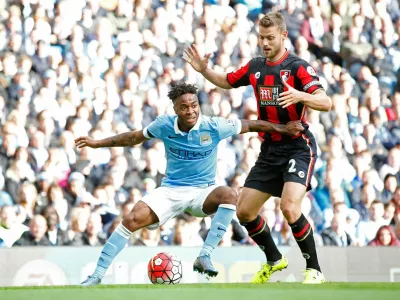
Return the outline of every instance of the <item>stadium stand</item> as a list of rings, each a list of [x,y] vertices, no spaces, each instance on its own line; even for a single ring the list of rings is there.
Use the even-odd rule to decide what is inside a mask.
[[[399,245],[400,233],[400,18],[399,1],[280,0],[164,0],[0,0],[0,169],[0,247],[35,245],[80,246],[85,245],[100,246],[136,202],[160,184],[166,165],[163,146],[159,141],[150,141],[132,148],[88,149],[76,150],[73,139],[83,134],[98,138],[145,127],[159,115],[172,112],[167,93],[171,83],[182,80],[200,86],[199,97],[204,114],[235,118],[257,118],[257,107],[251,87],[222,91],[205,81],[180,58],[184,48],[193,42],[203,54],[212,52],[213,67],[227,72],[244,64],[252,57],[259,55],[257,47],[257,24],[260,14],[274,10],[281,10],[289,24],[288,48],[311,64],[319,73],[320,79],[333,101],[333,109],[325,114],[309,110],[307,119],[319,145],[319,157],[313,182],[314,188],[304,200],[303,212],[314,226],[317,244],[334,246]],[[256,133],[236,137],[221,145],[219,152],[217,182],[235,187],[239,191],[250,168],[254,165],[261,142]],[[154,231],[144,230],[133,236],[130,245],[168,245],[201,246],[210,224],[209,218],[198,219],[183,215]],[[279,245],[292,245],[295,241],[279,209],[279,198],[268,201],[262,211]],[[228,247],[251,242],[238,222],[233,222],[221,244]]]

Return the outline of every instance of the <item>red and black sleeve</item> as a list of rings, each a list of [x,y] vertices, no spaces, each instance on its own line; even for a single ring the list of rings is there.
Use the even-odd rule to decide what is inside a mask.
[[[250,85],[250,79],[249,81],[250,75],[250,67],[251,61],[249,61],[246,65],[233,72],[227,74],[227,80],[230,85],[235,88],[237,88],[241,86],[246,86]]]
[[[322,89],[323,91],[323,87],[319,81],[319,78],[314,68],[304,61],[302,61],[299,66],[296,73],[296,77],[299,79],[300,87],[303,91],[307,93],[312,94],[317,90]]]

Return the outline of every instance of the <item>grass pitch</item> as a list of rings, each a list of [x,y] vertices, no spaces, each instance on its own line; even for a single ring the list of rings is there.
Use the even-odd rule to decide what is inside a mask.
[[[270,283],[263,285],[241,284],[179,284],[174,286],[152,285],[104,285],[85,288],[77,286],[49,287],[14,287],[0,288],[0,300],[11,300],[85,300],[90,299],[101,300],[110,299],[117,300],[121,299],[160,300],[175,300],[179,299],[198,300],[264,300],[270,299],[279,300],[310,300],[314,299],[323,300],[348,300],[369,300],[400,299],[400,283],[327,283],[323,285],[307,286],[296,283]]]

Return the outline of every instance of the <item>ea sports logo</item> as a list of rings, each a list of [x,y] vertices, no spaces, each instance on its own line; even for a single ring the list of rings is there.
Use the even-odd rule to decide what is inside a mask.
[[[258,79],[260,78],[260,72],[256,72],[255,74],[255,78]]]

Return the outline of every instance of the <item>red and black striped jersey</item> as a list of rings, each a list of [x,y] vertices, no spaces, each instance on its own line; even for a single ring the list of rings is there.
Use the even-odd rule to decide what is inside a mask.
[[[294,120],[301,120],[304,127],[309,128],[304,118],[306,106],[302,103],[298,103],[285,108],[280,107],[277,100],[280,93],[287,90],[282,83],[282,78],[286,79],[289,85],[297,89],[311,94],[318,90],[323,88],[315,71],[307,62],[292,54],[288,50],[281,59],[275,62],[268,62],[266,58],[260,57],[250,60],[247,64],[236,71],[228,74],[227,79],[230,85],[235,88],[242,86],[252,85],[257,100],[258,114],[258,119],[280,124],[284,124]],[[263,132],[258,134],[265,139],[265,142],[282,143],[290,142],[294,137],[283,135],[276,132],[268,133]]]

